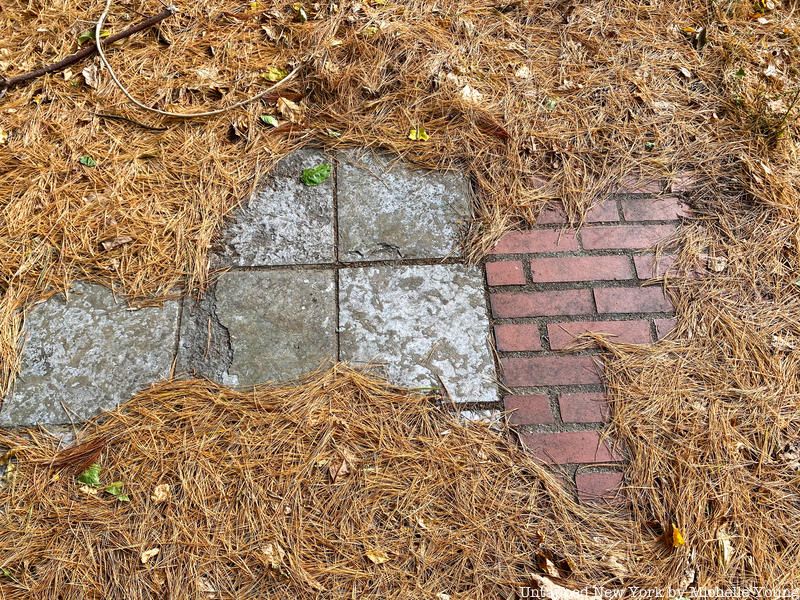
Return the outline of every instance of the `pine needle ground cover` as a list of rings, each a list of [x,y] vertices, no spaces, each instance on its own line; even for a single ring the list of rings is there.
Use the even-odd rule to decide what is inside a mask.
[[[243,523],[234,542],[199,551],[179,535],[212,535],[213,528],[197,532],[198,519],[227,493],[210,470],[194,473],[198,490],[214,491],[208,504],[191,511],[190,496],[180,497],[190,521],[176,521],[173,552],[192,552],[196,562],[176,560],[163,585],[191,597],[208,571],[214,593],[263,584],[276,553],[296,569],[273,585],[330,586],[329,590],[394,590],[448,593],[434,578],[466,572],[485,575],[472,589],[490,598],[515,572],[556,571],[574,585],[598,580],[672,587],[757,584],[776,587],[798,585],[798,507],[800,290],[798,282],[797,27],[794,2],[690,2],[653,0],[648,2],[491,2],[191,3],[157,27],[108,48],[107,57],[130,92],[152,107],[175,112],[210,111],[245,99],[286,78],[286,82],[256,102],[204,119],[178,119],[134,109],[96,59],[5,92],[0,101],[0,379],[7,388],[18,367],[21,326],[26,308],[81,278],[102,282],[141,303],[206,286],[209,250],[225,218],[281,156],[303,145],[382,147],[423,166],[467,170],[476,185],[475,218],[465,243],[475,260],[508,228],[534,221],[545,202],[558,197],[574,221],[619,179],[693,173],[698,182],[692,200],[696,218],[679,233],[679,274],[665,282],[680,318],[676,340],[645,348],[609,344],[605,370],[613,398],[611,433],[631,457],[625,473],[633,519],[575,507],[549,484],[517,483],[511,466],[492,474],[493,496],[527,489],[511,511],[528,510],[519,527],[536,520],[538,526],[505,537],[495,558],[479,541],[472,559],[445,557],[436,576],[410,575],[411,548],[398,561],[399,538],[371,549],[391,553],[395,561],[362,563],[365,545],[328,551],[333,568],[304,566],[316,538],[258,537],[252,554],[230,551],[248,544],[256,525]],[[123,583],[142,597],[162,594],[149,571],[125,571],[165,559],[124,553],[150,550],[134,526],[99,512],[127,510],[113,493],[78,502],[67,478],[49,484],[54,441],[33,432],[16,459],[19,476],[2,500],[17,529],[43,533],[16,537],[0,563],[13,577],[1,584],[19,597],[60,595],[67,555],[73,577],[89,586],[83,596],[112,597]],[[73,53],[104,8],[102,2],[10,2],[0,5],[0,73],[7,78]],[[100,426],[128,431],[104,445],[103,467],[130,488],[131,511],[163,470],[136,466],[136,424],[150,430],[183,398],[246,398],[189,384],[166,384],[141,396]],[[82,528],[82,549],[102,548],[111,553],[90,563],[59,546],[44,550],[69,505],[110,531]],[[149,1],[113,3],[105,28],[112,33],[163,7]],[[179,420],[158,430],[186,441],[175,452],[200,445],[192,420]],[[396,576],[363,580],[365,570],[391,564]],[[254,452],[230,442],[225,450],[247,463]],[[151,401],[159,405],[139,421],[131,415]],[[528,552],[544,537],[546,561]],[[162,461],[156,435],[149,461]],[[230,550],[224,565],[209,558]],[[341,518],[325,527],[351,527]],[[715,269],[697,276],[710,259]],[[262,572],[252,566],[267,555]],[[30,510],[41,495],[43,510]]]

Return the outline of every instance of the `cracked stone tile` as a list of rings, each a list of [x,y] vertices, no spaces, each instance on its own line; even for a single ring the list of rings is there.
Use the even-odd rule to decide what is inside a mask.
[[[341,269],[340,274],[340,352],[342,361],[382,364],[387,377],[394,383],[411,387],[439,386],[435,374],[440,377],[452,399],[457,402],[484,402],[497,401],[496,374],[488,340],[489,325],[480,268],[461,265],[436,265],[432,266],[385,266]]]
[[[188,303],[185,307],[178,363],[181,370],[208,377],[226,385],[249,386],[272,380],[288,380],[318,368],[322,363],[336,360],[335,318],[336,314],[334,278],[333,270],[272,270],[268,271],[230,271],[220,277],[212,294],[199,302]]]
[[[343,261],[381,260],[403,258],[439,258],[460,255],[460,235],[462,226],[469,219],[471,206],[469,182],[462,174],[420,170],[398,161],[391,162],[387,156],[361,151],[340,152],[337,170],[339,254]]]
[[[25,318],[22,369],[0,412],[0,424],[7,426],[42,424],[61,424],[88,419],[103,410],[111,409],[151,383],[170,376],[178,322],[179,303],[171,301],[162,306],[131,310],[124,301],[116,299],[108,288],[91,284],[77,282],[72,288],[67,301],[60,294],[34,307]]]
[[[333,176],[318,186],[306,186],[299,180],[302,170],[331,160],[323,152],[312,149],[301,149],[281,160],[253,197],[236,212],[232,220],[224,226],[223,235],[212,261],[214,267],[280,265],[326,263],[334,261],[333,204]]]

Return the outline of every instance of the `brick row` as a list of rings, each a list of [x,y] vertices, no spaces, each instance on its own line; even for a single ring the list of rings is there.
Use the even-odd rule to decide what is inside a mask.
[[[558,392],[557,397],[559,415],[563,423],[602,423],[608,420],[609,414],[609,407],[606,394],[602,392]],[[549,396],[545,394],[514,394],[504,397],[504,408],[510,413],[511,422],[516,425],[550,425],[556,423],[556,417],[552,410]]]
[[[552,432],[520,432],[519,437],[524,447],[537,456],[540,461],[546,464],[588,464],[618,462],[622,459],[622,455],[601,438],[601,434],[597,431],[586,430],[584,431]]]
[[[590,332],[607,335],[614,341],[644,345],[667,336],[676,328],[671,302],[661,287],[640,285],[645,281],[671,274],[677,258],[672,254],[656,255],[652,249],[675,235],[680,219],[689,214],[679,195],[694,182],[677,177],[672,181],[671,192],[664,196],[664,182],[632,177],[623,181],[610,198],[591,207],[579,232],[568,227],[564,209],[559,203],[549,205],[540,215],[535,229],[507,233],[492,250],[493,258],[486,266],[488,285],[509,289],[495,289],[490,293],[491,315],[495,322],[494,334],[501,368],[501,382],[510,389],[536,388],[539,393],[511,393],[503,399],[511,423],[520,426],[520,442],[544,464],[591,465],[592,469],[579,468],[573,481],[580,501],[614,498],[622,481],[621,472],[605,470],[600,465],[621,461],[624,457],[603,441],[600,430],[609,417],[609,402],[603,384],[601,356],[567,353],[578,337]]]

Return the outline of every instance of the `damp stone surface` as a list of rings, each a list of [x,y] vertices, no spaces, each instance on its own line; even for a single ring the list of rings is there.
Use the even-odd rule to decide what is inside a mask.
[[[286,380],[298,377],[336,359],[336,312],[334,274],[332,270],[305,270],[233,271],[221,276],[208,301],[189,305],[184,311],[184,325],[179,360],[182,369],[236,387],[255,385],[273,380]]]
[[[202,377],[239,389],[272,381],[287,382],[338,360],[361,364],[383,364],[383,372],[392,383],[416,387],[444,387],[452,399],[478,416],[483,405],[495,410],[498,397],[484,281],[481,267],[464,265],[461,256],[462,231],[471,211],[470,183],[462,172],[430,172],[370,151],[324,152],[307,147],[284,158],[227,219],[211,252],[211,282],[205,293],[134,311],[105,288],[77,282],[67,302],[59,295],[31,309],[26,317],[22,370],[0,413],[0,424],[13,426],[34,424],[59,425],[77,423],[126,400],[145,387],[172,376],[181,377]],[[303,169],[331,163],[331,176],[318,185],[305,185],[301,179]]]
[[[454,264],[422,266],[385,266],[343,269],[340,273],[340,338],[341,358],[351,362],[381,365],[390,381],[412,387],[444,386],[451,399],[457,402],[484,402],[497,400],[494,365],[488,337],[488,320],[480,268]]]
[[[116,298],[109,289],[94,284],[78,283],[71,287],[67,300],[60,294],[34,307],[26,316],[23,335],[22,369],[0,413],[0,425],[62,424],[83,421],[126,400],[139,390],[169,375],[174,353],[179,306],[175,301],[166,302],[162,307],[150,307],[131,310],[124,301]]]
[[[460,234],[471,212],[469,184],[464,174],[452,172],[435,172],[416,169],[402,162],[392,161],[383,154],[353,151],[340,154],[338,169],[338,199],[339,255],[343,261],[389,260],[404,259],[434,259],[460,255]]]
[[[230,267],[330,263],[334,258],[334,242],[333,177],[317,186],[306,186],[300,179],[302,170],[331,162],[331,158],[319,150],[305,149],[295,152],[283,159],[267,177],[251,198],[240,207],[226,226],[212,262],[217,267]]]

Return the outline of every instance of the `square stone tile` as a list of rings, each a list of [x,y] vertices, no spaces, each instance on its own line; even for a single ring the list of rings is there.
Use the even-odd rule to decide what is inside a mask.
[[[321,363],[336,360],[336,317],[334,274],[332,270],[304,270],[232,271],[222,275],[210,295],[199,302],[188,303],[184,308],[178,365],[180,370],[205,376],[230,386],[248,386],[272,380],[288,380],[318,368]]]
[[[489,326],[481,272],[480,268],[461,265],[434,265],[430,266],[382,266],[344,269],[340,271],[340,354],[343,361],[383,364],[387,377],[394,383],[411,387],[439,386],[434,374],[438,374],[455,402],[497,401],[496,374],[488,340]]]
[[[25,319],[22,370],[0,413],[0,425],[62,424],[88,419],[103,410],[111,409],[151,383],[168,377],[171,368],[177,332],[179,306],[178,302],[167,302],[163,306],[131,310],[124,301],[116,299],[108,288],[79,282],[73,286],[67,301],[60,294],[33,308]]]
[[[437,258],[460,255],[460,236],[462,227],[470,217],[471,204],[469,183],[462,174],[414,169],[409,165],[375,153],[351,151],[339,154],[337,171],[339,254],[342,261],[358,261],[409,258]]]
[[[213,266],[258,266],[325,263],[334,261],[333,198],[333,176],[318,186],[307,186],[300,181],[302,169],[316,166],[332,160],[322,152],[314,149],[303,149],[290,154],[275,167],[249,202],[244,204],[223,227],[222,239],[212,260]]]

